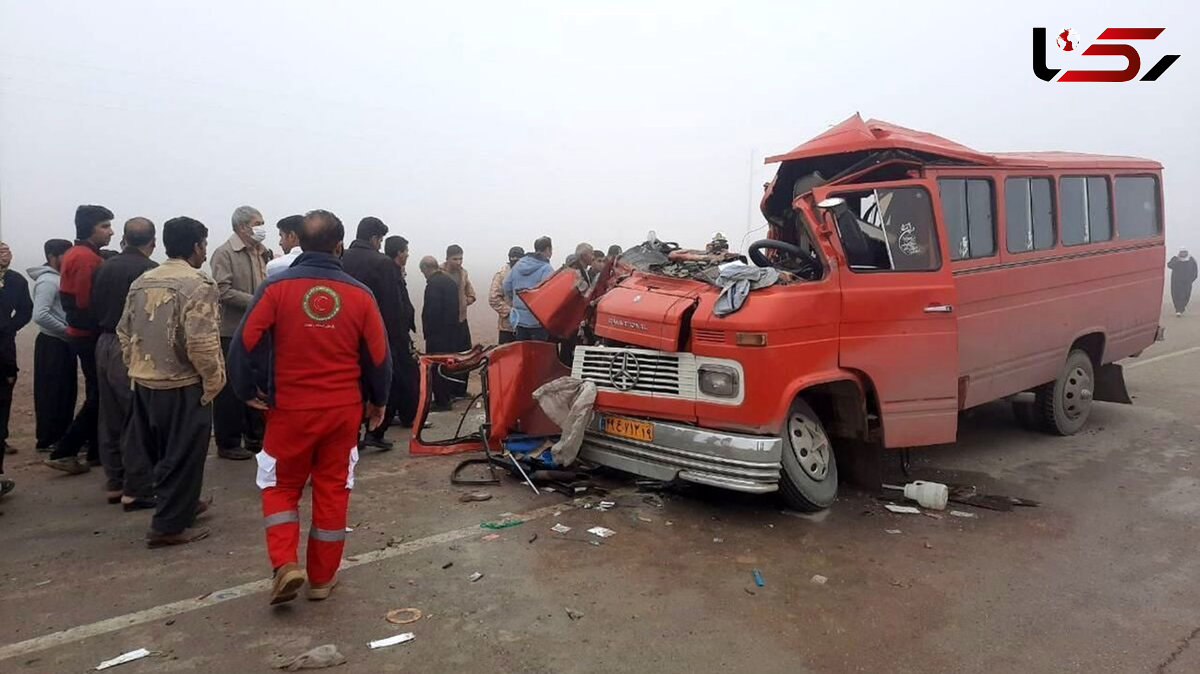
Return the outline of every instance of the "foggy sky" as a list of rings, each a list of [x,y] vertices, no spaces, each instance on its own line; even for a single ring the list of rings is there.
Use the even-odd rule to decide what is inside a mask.
[[[104,203],[123,221],[138,214],[160,223],[177,214],[194,216],[210,226],[210,250],[229,236],[230,212],[243,202],[261,209],[269,225],[288,214],[324,207],[340,215],[350,232],[364,215],[375,215],[412,242],[412,292],[422,292],[415,260],[459,242],[481,295],[509,246],[550,234],[559,263],[577,242],[636,244],[653,228],[663,239],[697,247],[720,230],[739,248],[749,226],[763,226],[756,202],[776,167],[761,164],[764,156],[790,149],[854,113],[930,131],[981,150],[1069,150],[1150,157],[1164,163],[1169,246],[1200,249],[1197,117],[1200,10],[1183,1],[1108,8],[1093,2],[1025,3],[562,3],[235,2],[0,2],[0,222],[20,269],[40,262],[42,240],[73,237],[72,214],[77,203]],[[1030,65],[1031,26],[1070,27],[1088,41],[1106,26],[1167,26],[1159,40],[1141,45],[1144,71],[1164,52],[1183,56],[1157,83],[1047,84],[1033,77]],[[1051,49],[1052,67],[1071,67],[1067,55]],[[1093,57],[1096,68],[1121,65]]]

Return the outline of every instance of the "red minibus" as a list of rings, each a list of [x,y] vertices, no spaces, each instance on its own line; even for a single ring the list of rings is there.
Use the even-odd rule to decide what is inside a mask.
[[[751,493],[780,492],[789,506],[810,511],[830,506],[838,489],[837,453],[865,452],[954,442],[962,410],[1025,392],[1034,393],[1033,420],[1050,433],[1073,434],[1083,426],[1094,401],[1129,402],[1118,361],[1138,354],[1158,338],[1165,252],[1161,164],[1147,159],[1057,152],[983,153],[934,135],[854,116],[788,153],[768,159],[781,165],[761,200],[769,235],[748,247],[751,262],[779,273],[780,282],[749,292],[739,310],[720,316],[713,312],[722,288],[710,282],[621,265],[606,286],[592,291],[589,329],[595,339],[574,349],[572,375],[598,385],[595,413],[580,456],[589,461],[659,480],[682,480]],[[545,324],[565,309],[554,277],[525,297]],[[558,284],[568,296],[579,285],[565,280]]]

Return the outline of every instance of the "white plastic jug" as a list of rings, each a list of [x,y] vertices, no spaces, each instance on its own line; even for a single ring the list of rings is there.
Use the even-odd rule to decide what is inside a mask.
[[[906,498],[913,500],[923,507],[935,510],[944,510],[948,502],[948,486],[941,483],[921,481],[915,481],[904,486],[903,492]]]

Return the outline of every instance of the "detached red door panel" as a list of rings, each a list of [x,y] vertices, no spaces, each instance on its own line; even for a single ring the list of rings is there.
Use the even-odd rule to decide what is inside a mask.
[[[954,442],[957,433],[958,381],[956,290],[935,218],[938,208],[932,181],[910,181],[820,190],[816,198],[841,197],[846,203],[825,210],[832,222],[842,258],[838,270],[843,302],[839,342],[841,367],[861,371],[872,381],[879,399],[884,442],[887,447],[905,447]]]

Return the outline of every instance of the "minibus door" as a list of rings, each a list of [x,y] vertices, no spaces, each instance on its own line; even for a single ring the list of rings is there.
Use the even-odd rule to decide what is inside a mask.
[[[958,378],[956,291],[945,246],[934,217],[940,210],[933,181],[911,180],[876,184],[837,186],[813,191],[824,212],[825,226],[833,229],[832,239],[840,257],[837,273],[843,297],[839,342],[840,366],[866,374],[878,395],[884,443],[888,447],[906,447],[953,442],[957,436]]]

